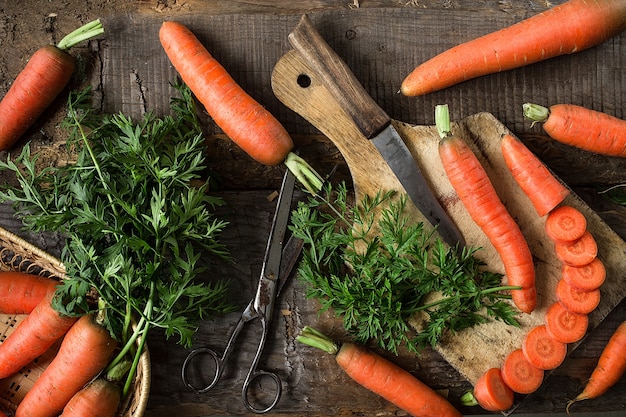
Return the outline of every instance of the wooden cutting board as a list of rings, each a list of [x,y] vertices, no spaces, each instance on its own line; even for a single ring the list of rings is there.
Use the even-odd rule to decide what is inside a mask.
[[[561,264],[555,255],[553,245],[544,231],[545,218],[537,215],[529,200],[518,187],[508,171],[501,154],[499,140],[508,129],[489,113],[478,113],[465,118],[453,124],[453,130],[462,136],[473,148],[489,175],[500,197],[519,225],[526,238],[535,259],[538,305],[532,314],[520,314],[521,327],[517,328],[495,321],[449,336],[437,349],[445,359],[473,384],[488,367],[499,367],[507,354],[521,345],[523,337],[529,329],[544,322],[545,311],[555,300],[555,286],[560,278]],[[345,158],[351,173],[357,198],[389,190],[403,191],[402,187],[375,148],[359,131],[350,118],[341,108],[297,52],[288,51],[277,63],[272,74],[272,90],[281,102],[311,123],[333,142]],[[499,256],[487,238],[471,219],[447,179],[440,162],[437,150],[439,136],[433,126],[417,126],[393,121],[439,199],[463,233],[469,246],[484,248],[477,253],[491,271],[504,272]],[[610,228],[573,192],[564,202],[581,210],[587,217],[589,229],[598,242],[599,256],[606,265],[607,279],[602,288],[601,304],[589,317],[589,331],[596,327],[623,298],[626,293],[626,243]],[[409,204],[412,216],[418,221],[426,220],[413,205]],[[577,346],[573,343],[569,346],[570,352]]]

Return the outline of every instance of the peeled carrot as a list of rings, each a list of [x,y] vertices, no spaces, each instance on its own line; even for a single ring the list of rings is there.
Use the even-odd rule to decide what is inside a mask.
[[[552,210],[546,219],[545,229],[548,237],[556,243],[569,243],[577,240],[582,237],[587,230],[587,222],[584,214],[574,207],[567,205],[563,205]]]
[[[570,192],[530,150],[518,139],[509,133],[502,136],[501,144],[501,148],[504,159],[513,177],[522,190],[529,198],[539,216],[546,215],[565,199]]]
[[[522,343],[522,349],[525,357],[531,364],[540,369],[547,370],[551,370],[556,368],[562,363],[566,356],[567,352],[567,345],[551,337],[547,330],[545,325],[537,325],[527,332]]]
[[[71,78],[75,65],[74,59],[67,51],[73,46],[80,42],[98,35],[104,32],[100,21],[96,20],[74,31],[61,40],[57,46],[48,45],[41,48],[33,54],[25,67],[16,78],[9,90],[0,103],[0,150],[5,150],[11,147],[33,124],[40,115],[47,109],[66,86]]]
[[[543,123],[543,129],[553,140],[588,151],[609,156],[626,157],[626,121],[602,112],[592,110],[584,107],[571,104],[557,104],[547,108],[536,104],[526,103],[524,107],[524,115],[534,123],[538,122]]]
[[[402,93],[408,96],[418,96],[449,87],[458,83],[481,76],[524,66],[557,56],[577,52],[599,44],[618,34],[626,28],[626,4],[621,0],[571,0],[512,25],[461,44],[443,52],[418,66],[406,77],[401,86]]]
[[[446,106],[436,106],[436,122],[442,138],[439,145],[439,153],[444,169],[451,184],[473,220],[481,229],[489,239],[499,254],[504,266],[509,285],[531,288],[535,286],[535,273],[532,255],[525,238],[516,222],[498,196],[487,174],[475,154],[463,139],[450,133],[449,118]],[[525,313],[530,313],[529,306],[535,307],[533,303],[527,303],[516,306]]]
[[[501,369],[502,377],[506,385],[515,392],[522,394],[529,394],[537,390],[542,385],[544,374],[544,370],[538,368],[529,362],[524,355],[522,349],[516,349],[507,355],[502,365]]]
[[[5,378],[13,374],[45,352],[58,340],[64,336],[77,319],[73,317],[63,316],[52,307],[51,303],[55,292],[50,292],[16,328],[0,345],[0,379]]]
[[[328,353],[335,354],[335,358],[339,366],[356,382],[412,415],[418,417],[461,417],[461,413],[457,410],[443,397],[402,368],[379,355],[359,345],[347,342],[343,343],[340,347],[318,331],[309,327],[305,327],[297,338],[298,341],[314,347],[320,348]]]
[[[69,330],[63,340],[57,354],[52,361],[39,377],[20,403],[16,411],[16,417],[53,417],[59,414],[75,394],[79,391],[100,372],[102,371],[110,359],[116,347],[116,343],[107,330],[95,322],[93,315],[84,315]]]
[[[0,313],[9,314],[30,314],[39,302],[49,293],[54,291],[58,282],[52,279],[37,275],[14,271],[0,271]]]
[[[568,265],[563,265],[562,270],[562,278],[571,286],[581,291],[592,291],[601,287],[606,278],[606,270],[602,261],[597,257],[588,264],[580,267],[576,267]]]
[[[91,382],[74,395],[64,408],[60,417],[114,417],[121,401],[121,388],[117,385],[102,377],[99,377]]]
[[[514,392],[504,382],[500,368],[490,368],[478,379],[474,386],[473,392],[473,396],[480,406],[486,410],[496,412],[508,410],[512,407],[514,399]]]
[[[555,291],[557,300],[567,309],[573,312],[581,314],[590,314],[599,305],[601,296],[600,292],[598,289],[590,291],[581,291],[573,287],[565,280],[561,279],[558,283]]]
[[[573,242],[569,243],[555,243],[555,250],[557,258],[568,265],[578,267],[587,265],[593,261],[597,256],[598,252],[597,243],[592,234],[587,230],[580,238]]]
[[[624,321],[618,327],[610,338],[602,352],[597,365],[582,392],[567,404],[567,411],[574,402],[597,398],[606,392],[610,388],[616,384],[626,372],[626,321]]]
[[[582,339],[586,334],[588,327],[588,318],[586,314],[576,313],[566,309],[560,302],[555,302],[547,309],[545,316],[545,323],[546,329],[549,335],[556,340],[563,343],[574,343]]]

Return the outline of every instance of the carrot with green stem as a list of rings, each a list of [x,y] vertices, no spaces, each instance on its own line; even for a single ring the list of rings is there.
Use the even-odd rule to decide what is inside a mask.
[[[54,292],[59,281],[38,275],[14,271],[2,271],[0,274],[0,313],[9,314],[30,314],[37,305],[49,293]]]
[[[571,0],[517,23],[461,44],[441,53],[418,66],[403,80],[401,87],[402,94],[409,96],[417,96],[440,90],[476,77],[517,68],[561,55],[575,53],[599,44],[622,32],[626,27],[626,3],[622,0]]]
[[[52,103],[68,84],[74,71],[75,65],[74,57],[67,52],[72,47],[81,42],[100,35],[105,32],[99,19],[85,25],[63,38],[56,46],[50,45],[42,47],[34,53],[23,70],[18,75],[10,88],[0,103],[0,150],[5,150],[11,147],[33,124],[39,117]]]
[[[564,144],[588,151],[600,154],[619,157],[626,157],[626,121],[602,112],[597,111],[573,104],[557,104],[547,107],[531,103],[524,103],[523,108],[524,116],[534,123],[541,123],[545,132],[553,139]],[[626,23],[626,18],[622,18]]]
[[[489,239],[500,256],[504,266],[509,285],[530,289],[535,286],[535,273],[533,259],[526,240],[519,227],[499,197],[482,165],[472,150],[463,139],[451,133],[449,115],[447,106],[441,105],[436,107],[436,125],[442,139],[439,146],[439,153],[444,169],[451,184],[473,220],[481,229]],[[529,289],[523,297],[524,303],[516,304],[519,309],[527,314],[533,311],[536,305],[536,293]]]
[[[185,25],[172,21],[167,21],[162,24],[159,33],[160,41],[170,61],[185,83],[203,105],[208,113],[225,134],[254,159],[260,163],[272,166],[284,163],[313,195],[321,189],[322,181],[319,175],[301,158],[292,152],[294,145],[291,137],[279,121],[236,82],[227,71],[208,51],[195,35]]]
[[[345,342],[340,346],[318,331],[309,327],[305,327],[296,339],[300,342],[320,349],[335,356],[337,363],[351,378],[364,387],[377,394],[398,407],[416,417],[460,417],[461,413],[457,410],[443,397],[402,368],[381,356],[354,343]]]

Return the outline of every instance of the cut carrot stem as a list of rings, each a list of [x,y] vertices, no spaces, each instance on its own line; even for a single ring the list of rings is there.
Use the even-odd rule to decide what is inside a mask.
[[[551,337],[547,330],[545,325],[538,325],[529,330],[525,336],[522,344],[522,348],[524,355],[529,362],[536,367],[543,370],[549,370],[556,369],[562,363],[566,356],[567,352],[567,345]]]
[[[557,258],[567,265],[580,267],[587,265],[593,261],[597,256],[598,252],[597,243],[595,239],[589,231],[587,231],[580,238],[573,242],[569,243],[555,243],[555,250]]]
[[[502,377],[507,386],[511,388],[515,392],[522,394],[529,394],[537,390],[542,384],[544,376],[544,370],[538,368],[529,362],[524,355],[522,349],[516,349],[507,355],[501,367]]]
[[[556,243],[569,243],[577,240],[582,237],[587,230],[587,222],[584,214],[574,207],[567,205],[563,205],[551,211],[546,219],[546,225],[545,225],[547,236]]]
[[[558,283],[555,291],[557,300],[567,309],[573,312],[581,314],[590,314],[599,305],[601,296],[598,289],[590,291],[581,291],[571,286],[565,280],[561,279]]]
[[[589,264],[578,267],[567,265],[563,265],[562,270],[562,278],[571,286],[581,291],[592,291],[601,287],[606,278],[606,270],[604,264],[600,259],[596,257]]]
[[[505,383],[502,376],[501,369],[493,367],[487,370],[476,382],[472,392],[463,396],[462,401],[463,405],[471,405],[475,402],[487,411],[499,412],[508,410],[512,407],[514,399],[514,392]]]
[[[545,216],[565,199],[570,192],[529,149],[518,139],[509,133],[502,136],[501,145],[501,149],[506,164],[513,177],[524,193],[530,200],[539,216]]]
[[[545,317],[545,323],[546,329],[549,335],[558,341],[566,344],[578,342],[585,336],[588,328],[588,315],[573,312],[567,309],[559,302],[555,302],[547,309]]]
[[[58,281],[38,275],[14,271],[2,271],[0,274],[0,313],[9,314],[30,314],[36,306],[47,294],[55,291]]]

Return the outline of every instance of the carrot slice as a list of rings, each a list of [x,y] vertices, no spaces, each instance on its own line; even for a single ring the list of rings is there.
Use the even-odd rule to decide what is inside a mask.
[[[507,386],[511,388],[515,392],[522,394],[528,394],[537,390],[542,385],[544,374],[544,370],[538,368],[529,362],[524,355],[522,349],[516,349],[507,355],[501,369],[503,379]]]
[[[576,241],[568,243],[555,243],[555,251],[558,259],[559,259],[564,263],[571,266],[582,266],[587,265],[593,261],[596,257],[598,252],[596,239],[587,231]]]
[[[556,243],[571,242],[575,241],[582,237],[587,230],[587,224],[585,216],[577,209],[571,206],[563,205],[552,210],[548,215],[545,226],[547,235]]]
[[[581,291],[592,291],[601,287],[605,280],[606,276],[606,270],[602,261],[597,257],[588,264],[578,267],[568,265],[564,265],[562,269],[562,277],[571,286]]]
[[[567,309],[559,302],[554,302],[548,309],[545,315],[545,323],[548,334],[559,342],[566,343],[573,343],[582,339],[587,332],[588,324],[588,319],[587,315],[573,312]]]
[[[549,370],[557,368],[563,361],[567,353],[567,345],[551,337],[548,332],[545,325],[538,325],[531,329],[524,338],[522,345],[523,352],[526,358],[531,364],[540,369]]]
[[[507,386],[502,377],[500,368],[490,368],[478,379],[474,387],[473,393],[476,400],[482,408],[488,411],[505,411],[512,407],[514,399],[514,392]]]
[[[519,310],[525,313],[529,314],[535,309],[537,302],[537,295],[536,286],[531,287],[518,289],[511,291],[511,296],[512,300]]]
[[[589,314],[600,304],[600,293],[599,289],[591,291],[581,291],[573,287],[564,280],[560,279],[556,287],[556,296],[558,301],[567,309],[573,312],[581,314]]]

